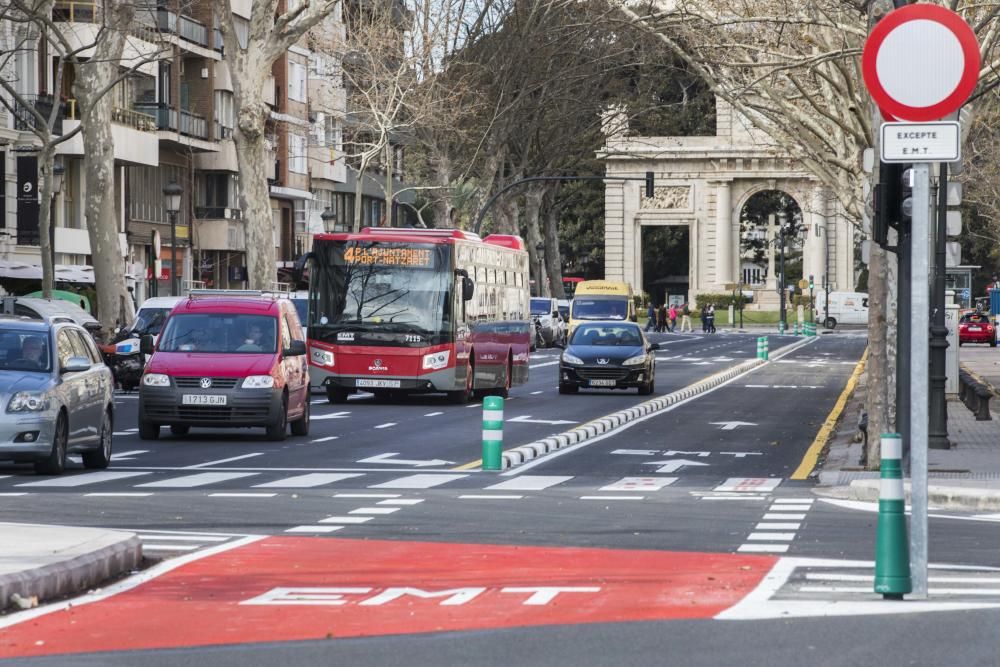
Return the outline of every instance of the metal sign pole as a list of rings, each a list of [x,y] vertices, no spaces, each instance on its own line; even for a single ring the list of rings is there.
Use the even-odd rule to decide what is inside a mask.
[[[926,599],[928,592],[928,546],[927,497],[928,437],[929,334],[929,304],[930,198],[930,163],[918,163],[912,167],[912,226],[910,338],[911,370],[910,398],[911,510],[910,550],[913,597]]]

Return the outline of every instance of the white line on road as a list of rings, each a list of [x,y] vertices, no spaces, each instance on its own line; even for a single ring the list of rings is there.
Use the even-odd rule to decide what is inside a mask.
[[[801,524],[797,522],[783,522],[765,523],[761,522],[755,526],[755,530],[789,530],[796,531],[800,528]]]
[[[619,500],[623,501],[642,500],[644,499],[644,496],[581,496],[580,499],[583,500]]]
[[[112,455],[110,460],[120,460],[124,459],[128,457],[132,457],[147,453],[150,451],[148,450],[132,450],[130,451],[120,452]]]
[[[738,549],[739,552],[781,553],[784,553],[788,551],[789,545],[753,544],[743,544]]]
[[[10,497],[25,496],[30,494],[26,492],[4,492],[0,493],[0,497]]]
[[[434,412],[428,413],[423,416],[428,417],[438,416],[443,414],[445,413],[440,411],[436,411]]]
[[[345,526],[317,526],[304,525],[290,528],[285,531],[287,533],[328,533],[343,529]]]
[[[491,495],[467,494],[458,496],[459,499],[471,499],[494,500],[514,500],[523,499],[524,496],[520,495],[507,495],[497,494]]]
[[[352,515],[357,514],[389,515],[400,510],[400,507],[362,507],[347,512]]]
[[[320,520],[319,523],[342,524],[361,524],[369,521],[374,517],[352,516],[332,516]]]
[[[252,476],[258,473],[202,473],[141,484],[135,486],[138,488],[190,488]]]
[[[312,443],[317,443],[326,442],[338,439],[340,436],[329,436],[325,437],[319,438],[309,441]]]
[[[520,476],[495,484],[485,487],[485,490],[505,490],[516,491],[541,490],[561,483],[572,479],[572,476]]]
[[[101,472],[95,472],[63,477],[55,479],[48,479],[37,481],[18,484],[15,486],[22,487],[74,487],[124,479],[151,473],[120,472],[114,471],[105,471]]]
[[[413,489],[434,487],[469,476],[465,474],[457,474],[453,475],[445,474],[415,474],[388,481],[380,484],[371,485],[367,488],[409,488]]]
[[[376,502],[377,505],[388,505],[411,506],[419,504],[424,502],[424,499],[387,499]]]
[[[803,513],[776,513],[770,512],[764,514],[763,519],[766,520],[793,520],[800,521],[804,519],[806,515]]]
[[[753,532],[747,538],[748,541],[792,541],[795,536],[795,532]]]
[[[262,453],[252,453],[244,455],[213,461],[187,466],[186,469],[194,469],[212,466],[230,462],[259,456],[264,454]]]
[[[533,391],[535,392],[530,392],[530,395],[538,395],[544,393],[543,391]]]
[[[387,422],[389,423],[385,423],[378,425],[374,426],[375,429],[383,429],[391,427],[397,425],[397,423],[393,422]]]
[[[311,488],[352,478],[363,476],[360,472],[355,474],[345,473],[311,473],[254,485],[254,488]]]
[[[361,499],[368,498],[398,498],[400,494],[389,494],[367,493],[337,493],[332,497],[337,498]]]
[[[175,545],[153,544],[143,542],[143,550],[170,551],[190,551],[198,549],[200,545]]]
[[[814,501],[814,499],[807,499],[785,498],[777,498],[772,501],[776,504],[807,504],[811,505]]]
[[[342,411],[323,415],[314,415],[316,414],[310,416],[310,421],[347,418],[352,414],[349,412]]]
[[[772,505],[769,511],[808,511],[811,509],[811,505],[807,504],[803,505],[781,504],[783,505]]]
[[[231,538],[228,536],[216,536],[172,534],[151,533],[153,534],[139,534],[140,539],[145,540],[178,541],[220,542],[223,542]]]
[[[145,497],[152,496],[154,493],[132,492],[94,492],[85,494],[85,497]]]
[[[529,369],[533,369],[548,366],[555,365],[560,363],[558,359],[554,361],[529,365]]]
[[[256,493],[242,492],[244,493],[236,492],[217,492],[215,493],[210,493],[209,497],[241,498],[271,498],[276,496],[276,493]]]

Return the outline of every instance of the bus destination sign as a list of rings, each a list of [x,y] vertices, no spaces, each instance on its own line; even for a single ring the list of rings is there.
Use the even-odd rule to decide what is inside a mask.
[[[424,268],[434,268],[434,254],[430,248],[424,248],[381,246],[373,246],[367,247],[351,246],[344,252],[344,261],[349,264],[393,266]]]

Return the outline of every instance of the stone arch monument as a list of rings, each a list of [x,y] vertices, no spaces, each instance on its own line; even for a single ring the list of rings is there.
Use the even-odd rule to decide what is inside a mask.
[[[660,137],[629,136],[621,109],[610,110],[605,120],[606,143],[598,154],[606,163],[605,218],[605,278],[628,282],[638,291],[643,287],[641,227],[661,225],[688,226],[690,237],[688,299],[697,302],[697,294],[726,292],[726,285],[741,281],[740,213],[752,194],[766,190],[782,190],[796,200],[803,214],[803,275],[812,274],[818,289],[828,274],[832,290],[854,291],[854,229],[834,197],[789,153],[776,146],[720,98],[716,100],[716,136]],[[763,284],[746,286],[754,291],[756,304],[777,303],[777,296]],[[654,172],[654,196],[646,198],[643,177],[648,170]],[[613,177],[628,177],[632,180],[615,181]]]

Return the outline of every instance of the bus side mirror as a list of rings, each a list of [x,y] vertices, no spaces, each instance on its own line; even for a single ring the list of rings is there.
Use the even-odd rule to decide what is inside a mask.
[[[293,269],[293,280],[296,287],[302,282],[302,278],[306,267],[310,260],[314,259],[314,253],[308,252],[299,257],[295,262]]]
[[[467,276],[463,276],[462,281],[462,295],[464,301],[469,301],[473,298],[475,290],[475,286],[471,278]]]

